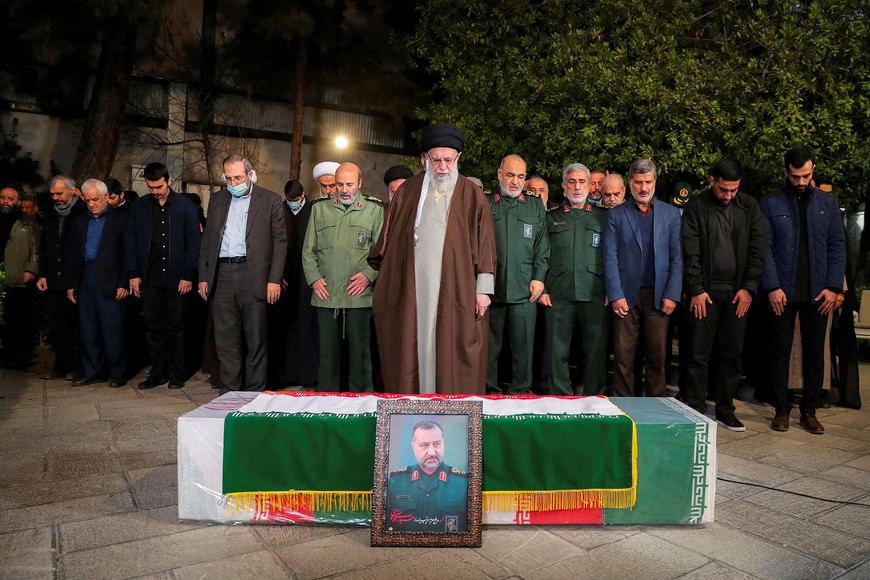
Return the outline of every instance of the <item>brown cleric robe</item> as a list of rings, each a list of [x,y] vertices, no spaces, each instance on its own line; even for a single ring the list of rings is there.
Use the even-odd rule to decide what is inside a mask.
[[[481,318],[475,316],[478,274],[495,272],[496,256],[492,218],[482,190],[460,175],[451,197],[442,258],[435,338],[437,392],[483,394],[485,389],[488,324],[488,314]],[[392,200],[380,238],[369,256],[369,263],[380,272],[374,287],[373,310],[386,392],[419,393],[418,345],[414,238],[414,223],[424,177],[422,173],[406,180]]]

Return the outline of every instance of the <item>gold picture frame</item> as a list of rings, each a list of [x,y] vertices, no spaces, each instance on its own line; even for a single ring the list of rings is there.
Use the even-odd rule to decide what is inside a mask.
[[[379,400],[377,414],[371,546],[462,547],[480,547],[482,512],[482,402],[462,400],[403,400]]]

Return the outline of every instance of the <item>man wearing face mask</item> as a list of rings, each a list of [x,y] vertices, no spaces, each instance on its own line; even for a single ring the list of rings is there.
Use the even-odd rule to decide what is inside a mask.
[[[577,387],[577,394],[591,395],[604,394],[606,385],[607,357],[607,344],[609,328],[605,299],[603,272],[603,234],[605,227],[606,211],[588,201],[590,172],[584,165],[575,162],[563,170],[563,189],[565,201],[562,207],[547,213],[547,224],[551,251],[550,266],[546,281],[546,293],[541,298],[541,303],[548,307],[546,314],[550,377],[550,395],[575,395],[571,384],[568,364],[570,347],[575,329],[581,334],[581,342],[584,358],[582,381]]]
[[[512,379],[506,389],[509,394],[529,393],[531,389],[534,336],[537,313],[536,303],[543,292],[550,251],[549,239],[546,233],[546,212],[537,195],[524,190],[526,179],[526,163],[519,155],[508,155],[502,161],[498,170],[499,192],[488,196],[495,234],[497,261],[494,292],[490,309],[487,384],[487,393],[502,394],[502,385],[498,376],[498,363],[506,328],[509,337],[512,362]]]
[[[205,300],[211,299],[214,321],[215,343],[221,381],[225,390],[263,390],[267,381],[267,328],[266,305],[275,303],[280,298],[282,277],[287,251],[287,238],[282,199],[279,194],[255,185],[256,175],[248,159],[234,153],[225,159],[223,165],[226,187],[212,195],[209,201],[208,220],[203,234],[199,262],[199,294]],[[244,376],[242,380],[242,364],[243,342],[247,349]]]
[[[302,266],[302,248],[313,205],[306,197],[302,183],[297,180],[289,180],[285,186],[284,192],[287,206],[286,215],[291,224],[291,231],[284,274],[285,297],[281,300],[287,303],[287,322],[285,330],[285,384],[295,386],[312,387],[317,384],[319,365],[319,334],[316,311],[311,304],[312,290],[306,280]]]
[[[350,391],[372,391],[371,329],[372,285],[378,274],[367,264],[367,256],[380,234],[384,220],[383,204],[378,198],[362,196],[360,169],[354,163],[343,163],[335,172],[337,191],[333,199],[322,198],[313,204],[303,246],[302,263],[306,279],[314,292],[310,302],[316,308],[320,333],[320,367],[318,385],[320,390],[340,391],[341,341],[346,335],[348,340],[349,354],[348,386]]]

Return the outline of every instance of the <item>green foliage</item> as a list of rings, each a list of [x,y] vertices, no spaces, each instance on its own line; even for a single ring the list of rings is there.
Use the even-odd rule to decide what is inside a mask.
[[[23,193],[25,186],[32,189],[42,184],[43,179],[39,172],[39,162],[33,158],[30,152],[21,155],[22,146],[18,143],[17,125],[19,119],[13,118],[10,129],[7,134],[0,122],[0,175],[3,181],[0,187],[11,187]]]
[[[605,3],[581,3],[565,0],[487,2],[483,0],[431,0],[421,5],[421,23],[408,45],[412,58],[438,79],[431,104],[420,114],[428,119],[457,122],[468,135],[463,172],[493,178],[500,158],[511,151],[525,156],[531,171],[555,177],[571,161],[623,171],[635,157],[651,156],[665,173],[685,172],[702,178],[717,157],[729,153],[749,168],[750,188],[762,193],[782,183],[782,154],[795,143],[810,145],[818,154],[817,165],[832,177],[849,202],[867,195],[865,161],[870,153],[866,139],[870,117],[870,73],[866,3],[861,0],[824,0],[802,4],[780,0],[736,0],[728,3],[705,0],[615,0]]]

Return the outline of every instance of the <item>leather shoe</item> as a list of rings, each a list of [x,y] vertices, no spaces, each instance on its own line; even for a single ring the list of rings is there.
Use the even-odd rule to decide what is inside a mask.
[[[183,380],[170,380],[169,383],[168,388],[171,389],[180,389],[184,387],[185,383]]]
[[[53,370],[42,377],[43,379],[48,380],[61,379],[66,377],[69,373],[64,370]]]
[[[84,386],[93,384],[106,382],[107,378],[98,376],[84,376],[72,381],[72,386]]]
[[[808,433],[815,434],[824,434],[824,428],[814,414],[802,414],[799,423]]]
[[[118,377],[116,378],[112,378],[110,382],[110,387],[113,388],[118,388],[122,387],[126,384],[127,380],[122,377]]]
[[[153,376],[149,376],[145,381],[141,382],[138,386],[138,390],[145,390],[153,388],[165,384],[169,380],[163,377]]]
[[[776,431],[782,431],[780,432],[788,431],[789,427],[790,415],[790,410],[778,410],[771,424],[771,428]]]

